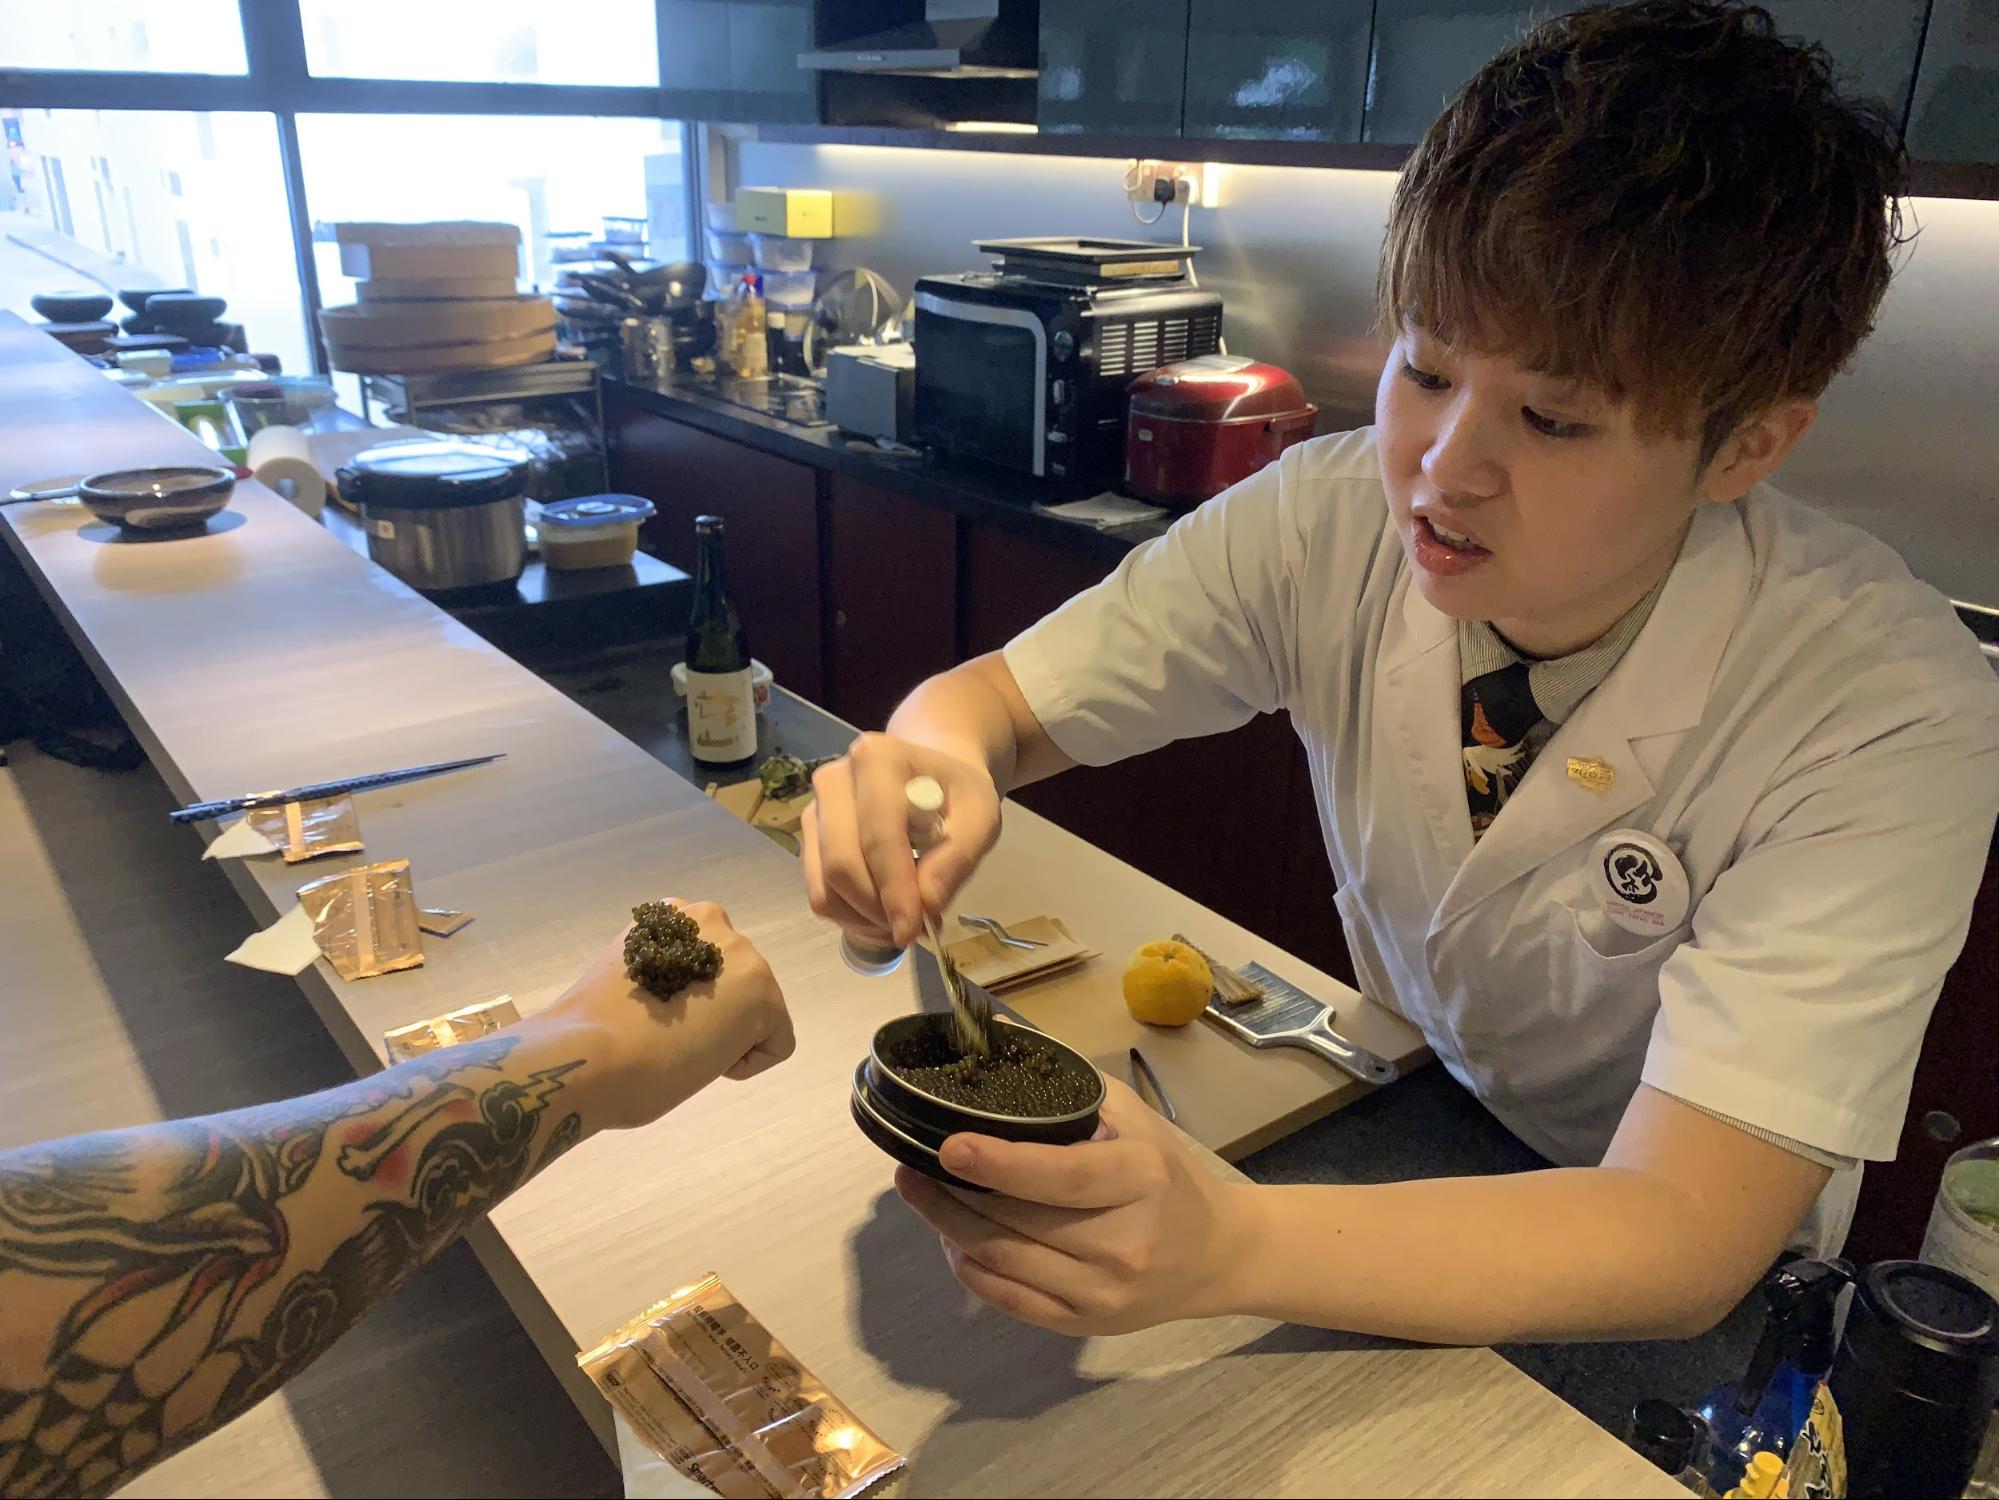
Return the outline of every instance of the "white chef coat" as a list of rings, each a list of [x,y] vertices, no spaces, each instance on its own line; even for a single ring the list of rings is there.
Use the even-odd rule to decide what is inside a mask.
[[[1999,804],[1999,684],[1952,610],[1883,544],[1762,484],[1736,505],[1703,504],[1649,621],[1612,673],[1556,732],[1485,836],[1473,847],[1462,767],[1457,628],[1416,590],[1386,506],[1371,428],[1303,443],[1133,554],[1109,577],[1009,643],[1004,659],[1052,741],[1079,763],[1100,764],[1287,710],[1306,748],[1345,935],[1364,993],[1419,1025],[1441,1062],[1522,1140],[1559,1165],[1598,1164],[1638,1083],[1841,1158],[1893,1159],[1923,1032],[1946,970],[1960,950]],[[1677,852],[1692,890],[1688,918],[1662,937],[1627,933],[1605,915],[1592,846],[1605,831],[1642,829]],[[1828,1254],[1845,1238],[1858,1167],[1838,1172],[1795,1242]],[[1564,773],[1568,756],[1607,761],[1614,784],[1594,791]]]

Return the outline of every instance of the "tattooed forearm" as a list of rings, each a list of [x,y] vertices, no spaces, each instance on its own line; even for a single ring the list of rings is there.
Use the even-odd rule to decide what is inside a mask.
[[[583,1134],[583,1121],[560,1097],[583,1062],[511,1033],[439,1052],[317,1097],[230,1114],[0,1153],[0,1495],[100,1494],[248,1408],[296,1373],[458,1233]]]

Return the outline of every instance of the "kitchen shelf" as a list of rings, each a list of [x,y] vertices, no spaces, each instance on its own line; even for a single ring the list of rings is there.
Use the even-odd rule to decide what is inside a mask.
[[[489,401],[526,400],[562,394],[590,394],[600,404],[601,367],[594,362],[584,360],[555,361],[496,370],[400,375],[370,375],[363,380],[371,398],[409,410]]]

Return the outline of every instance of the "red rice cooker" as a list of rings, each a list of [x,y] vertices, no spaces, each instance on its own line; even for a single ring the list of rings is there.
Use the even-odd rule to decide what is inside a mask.
[[[1215,354],[1164,365],[1135,380],[1128,389],[1126,437],[1126,488],[1134,496],[1169,506],[1190,509],[1260,469],[1290,445],[1313,436],[1318,408],[1307,401],[1297,380],[1282,368],[1241,357]]]

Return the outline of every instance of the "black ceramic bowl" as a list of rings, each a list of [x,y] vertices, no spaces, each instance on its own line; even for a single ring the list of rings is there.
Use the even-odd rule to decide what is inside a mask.
[[[100,320],[111,310],[113,303],[110,295],[86,291],[65,291],[31,296],[30,305],[33,311],[50,322],[60,324],[89,323]]]
[[[143,313],[148,299],[154,296],[169,293],[189,293],[191,288],[154,287],[149,288],[120,289],[117,293],[118,299],[135,314]]]
[[[231,470],[199,466],[176,466],[104,472],[86,477],[79,485],[77,495],[95,517],[128,529],[147,532],[181,530],[198,525],[228,506],[236,480]]]
[[[161,291],[147,297],[143,311],[152,321],[174,332],[182,332],[188,328],[208,325],[219,319],[228,306],[225,298],[197,294]]]
[[[937,1155],[944,1141],[953,1134],[971,1132],[1008,1140],[1048,1144],[1071,1144],[1095,1135],[1105,1091],[1101,1074],[1087,1058],[1057,1040],[1031,1028],[1017,1028],[1019,1039],[1054,1056],[1060,1073],[1088,1075],[1094,1084],[1093,1100],[1085,1107],[1060,1116],[1028,1116],[990,1112],[938,1097],[906,1081],[891,1066],[902,1049],[932,1033],[946,1034],[952,1023],[947,1015],[919,1013],[894,1019],[876,1030],[868,1056],[857,1066],[850,1108],[858,1126],[877,1146],[905,1165],[947,1184],[984,1191],[946,1171]]]

